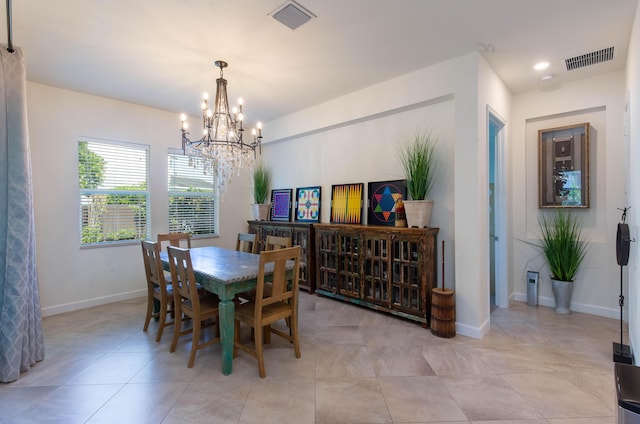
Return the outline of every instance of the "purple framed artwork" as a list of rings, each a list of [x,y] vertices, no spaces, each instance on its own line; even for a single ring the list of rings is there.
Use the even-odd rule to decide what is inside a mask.
[[[320,186],[296,188],[295,215],[295,222],[320,222],[321,192],[321,187]]]
[[[270,220],[275,221],[291,221],[292,189],[278,189],[271,191],[271,203]]]
[[[372,182],[368,183],[368,225],[375,225],[394,226],[396,217],[396,203],[401,198],[406,201],[407,195],[406,180],[394,180],[392,181]]]

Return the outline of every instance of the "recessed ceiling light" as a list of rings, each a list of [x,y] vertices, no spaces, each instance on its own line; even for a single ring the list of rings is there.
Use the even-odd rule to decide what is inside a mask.
[[[543,70],[549,67],[550,63],[545,61],[546,62],[540,62],[534,65],[534,69],[537,70]]]

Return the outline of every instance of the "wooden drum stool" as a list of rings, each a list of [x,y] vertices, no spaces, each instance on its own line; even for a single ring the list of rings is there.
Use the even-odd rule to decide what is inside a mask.
[[[454,290],[448,289],[434,288],[432,290],[431,315],[431,321],[430,325],[432,334],[433,334],[439,337],[450,338],[455,337],[455,303]]]

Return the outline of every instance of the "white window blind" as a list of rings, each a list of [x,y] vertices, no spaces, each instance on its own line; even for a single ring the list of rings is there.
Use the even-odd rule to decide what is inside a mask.
[[[78,163],[79,195],[81,230],[81,245],[92,245],[115,244],[127,241],[144,239],[149,237],[150,198],[148,189],[149,185],[149,146],[99,140],[85,139],[78,142]]]
[[[218,192],[216,188],[214,175],[205,175],[201,167],[195,168],[191,165],[189,156],[182,155],[182,151],[178,152],[170,151],[168,155],[168,179],[169,219],[169,232],[188,232],[194,235],[213,235],[218,233]]]

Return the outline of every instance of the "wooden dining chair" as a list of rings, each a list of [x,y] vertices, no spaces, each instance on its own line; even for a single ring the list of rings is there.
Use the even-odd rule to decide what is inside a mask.
[[[204,348],[220,341],[219,330],[216,330],[216,337],[204,342],[200,342],[201,332],[204,327],[203,322],[209,320],[215,320],[218,326],[218,308],[219,300],[217,296],[211,293],[201,295],[196,282],[189,249],[171,246],[167,246],[168,254],[173,285],[174,300],[176,317],[186,316],[192,318],[192,327],[182,330],[182,321],[177,319],[174,329],[170,352],[174,352],[177,346],[178,338],[183,335],[192,333],[192,344],[188,364],[188,369],[193,367],[197,350]]]
[[[284,236],[280,236],[268,235],[265,240],[264,248],[263,250],[267,251],[285,248],[289,248],[292,246],[292,242],[291,237]],[[264,339],[265,343],[270,343],[270,332],[268,328],[264,331]],[[270,283],[265,283],[265,293],[268,295],[270,292]],[[290,327],[290,321],[288,318],[286,321],[288,326]],[[254,294],[255,297],[255,291]]]
[[[291,237],[285,237],[269,235],[266,238],[263,250],[267,251],[272,250],[284,248],[290,248],[292,245]]]
[[[288,248],[260,252],[260,258],[255,300],[241,305],[237,305],[235,311],[235,326],[234,357],[237,357],[237,349],[241,349],[257,359],[260,377],[265,378],[265,370],[263,348],[263,331],[269,331],[293,343],[296,359],[301,357],[298,335],[298,292],[300,257],[300,246],[295,246]],[[250,327],[255,331],[253,346],[241,343],[240,331],[242,323]],[[290,319],[290,332],[286,332],[272,326],[277,321]],[[271,283],[270,295],[265,293],[265,282],[268,277]],[[294,261],[293,271],[287,272],[286,267],[287,261]],[[266,269],[268,264],[273,264],[273,273],[267,277]]]
[[[242,233],[238,233],[238,235],[236,247],[236,251],[240,251],[250,253],[257,253],[257,234]]]
[[[148,294],[147,299],[147,310],[144,324],[143,331],[147,332],[151,318],[157,318],[159,323],[156,342],[160,342],[164,328],[174,324],[175,319],[174,306],[174,297],[171,284],[167,284],[160,257],[160,243],[143,240],[141,242],[147,285]],[[166,321],[168,313],[172,315],[174,319],[170,321]],[[159,305],[159,312],[154,312],[156,301]]]

